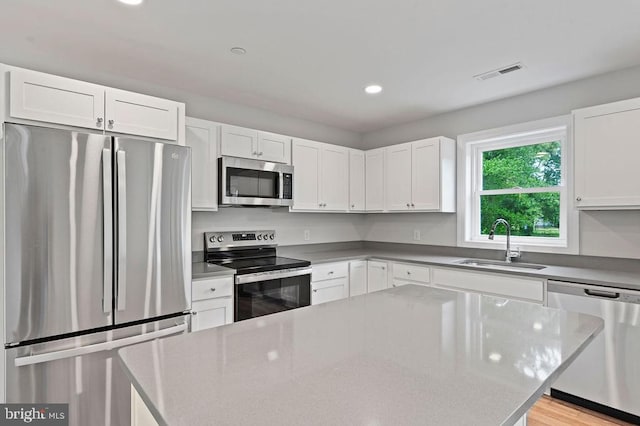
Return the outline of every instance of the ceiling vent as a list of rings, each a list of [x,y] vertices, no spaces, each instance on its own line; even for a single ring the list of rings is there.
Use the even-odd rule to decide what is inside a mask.
[[[524,68],[524,65],[519,62],[514,64],[504,67],[500,69],[491,71],[474,76],[477,80],[482,81],[490,79],[496,77],[500,76],[520,70]]]

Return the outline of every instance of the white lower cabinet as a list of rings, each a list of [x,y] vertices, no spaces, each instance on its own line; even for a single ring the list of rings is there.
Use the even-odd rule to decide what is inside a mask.
[[[345,298],[349,296],[349,262],[340,262],[313,266],[312,270],[311,293],[311,304],[315,305]]]
[[[159,424],[157,422],[133,385],[131,385],[131,426],[156,426]]]
[[[233,323],[233,313],[234,309],[233,302],[233,277],[224,277],[211,279],[194,280],[192,284],[192,307],[191,332]]]
[[[361,261],[353,261],[349,262],[349,296],[356,296],[368,293],[367,292],[367,263],[366,259]]]
[[[367,279],[368,285],[367,292],[371,292],[376,291],[383,290],[388,288],[388,266],[387,262],[373,260],[369,260],[367,266]]]
[[[517,299],[542,304],[544,301],[544,280],[540,279],[524,277],[515,275],[499,274],[488,272],[465,271],[457,269],[439,268],[433,268],[431,277],[433,286],[459,290],[468,291]]]
[[[392,278],[393,276],[392,286],[395,287],[401,285],[410,284],[429,285],[430,281],[430,268],[425,266],[401,263],[392,263]]]

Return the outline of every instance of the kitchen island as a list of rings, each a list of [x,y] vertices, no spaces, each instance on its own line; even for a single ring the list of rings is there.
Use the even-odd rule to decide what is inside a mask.
[[[533,304],[469,293],[409,285],[338,301],[257,318],[209,330],[145,343],[119,350],[119,355],[135,391],[134,396],[143,402],[157,424],[180,425],[296,425],[305,424],[420,425],[435,424],[509,425],[518,421],[558,376],[603,328],[603,321],[596,317],[550,309]]]

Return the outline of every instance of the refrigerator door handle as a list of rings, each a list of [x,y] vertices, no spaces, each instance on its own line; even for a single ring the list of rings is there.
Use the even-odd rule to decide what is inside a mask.
[[[126,307],[126,290],[127,286],[126,267],[126,217],[127,213],[126,202],[126,153],[123,151],[117,151],[116,157],[117,171],[117,201],[118,206],[117,211],[118,233],[118,243],[117,294],[117,310],[122,312]]]
[[[112,189],[112,184],[111,149],[103,149],[102,153],[103,185],[103,248],[104,252],[103,275],[103,313],[111,313],[112,308],[113,264],[113,222]]]
[[[187,322],[171,327],[153,332],[133,336],[111,341],[57,351],[16,358],[14,362],[16,367],[20,367],[59,360],[73,357],[85,355],[97,352],[110,350],[167,336],[184,332],[188,327]]]

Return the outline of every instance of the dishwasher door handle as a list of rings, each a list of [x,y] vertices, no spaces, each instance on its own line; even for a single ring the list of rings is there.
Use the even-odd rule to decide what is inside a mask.
[[[584,292],[586,296],[601,297],[611,299],[616,299],[620,298],[620,293],[614,292],[604,291],[600,290],[584,289]]]

